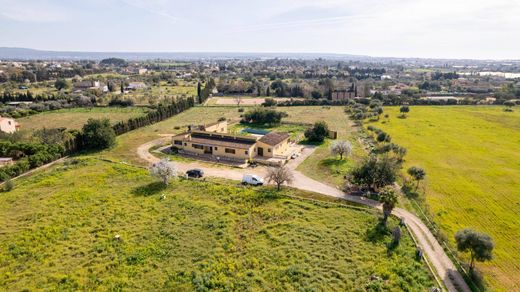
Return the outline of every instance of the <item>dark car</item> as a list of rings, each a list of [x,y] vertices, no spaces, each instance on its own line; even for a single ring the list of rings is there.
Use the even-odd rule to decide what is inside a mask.
[[[200,178],[204,176],[204,174],[203,170],[199,169],[190,169],[192,170],[188,170],[186,173],[187,176],[193,178]]]

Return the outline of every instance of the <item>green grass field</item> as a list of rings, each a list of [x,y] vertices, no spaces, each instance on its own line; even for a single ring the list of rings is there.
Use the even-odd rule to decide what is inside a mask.
[[[510,113],[504,112],[502,107],[475,107],[469,106],[447,107],[412,107],[406,119],[398,119],[398,108],[385,106],[385,112],[391,117],[372,124],[391,134],[393,142],[408,148],[405,168],[414,165],[422,167],[427,171],[426,190],[426,199],[434,219],[453,243],[455,232],[461,228],[470,227],[489,234],[493,237],[496,245],[494,253],[495,258],[492,262],[479,265],[493,289],[507,291],[520,290],[520,193],[520,110]]]
[[[91,158],[72,164],[61,164],[28,178],[16,181],[17,188],[0,196],[0,290],[10,291],[33,290],[61,291],[68,290],[132,290],[145,291],[168,290],[258,290],[425,291],[434,284],[424,264],[415,259],[415,246],[405,231],[400,245],[394,249],[386,248],[392,237],[375,231],[378,215],[369,210],[353,209],[345,205],[288,198],[285,194],[296,196],[307,195],[288,189],[279,194],[267,188],[247,188],[225,181],[175,181],[166,188],[150,177],[145,169]],[[391,220],[390,225],[395,226],[398,222]]]
[[[46,112],[18,119],[17,120],[21,125],[21,130],[34,130],[44,128],[56,128],[65,127],[69,129],[80,129],[86,122],[90,118],[98,119],[103,118],[109,118],[113,123],[142,115],[144,115],[147,109],[134,107],[132,108],[84,108],[64,109]]]
[[[307,123],[313,123],[320,120],[327,122],[330,130],[338,131],[338,140],[345,140],[350,142],[353,147],[352,155],[345,159],[341,160],[337,157],[331,156],[329,147],[333,140],[327,139],[323,144],[318,146],[314,153],[305,160],[297,169],[306,175],[319,181],[327,183],[334,186],[342,186],[344,182],[344,175],[358,162],[366,155],[358,139],[355,131],[351,126],[350,122],[347,116],[344,112],[344,107],[286,107],[289,114],[287,121]]]

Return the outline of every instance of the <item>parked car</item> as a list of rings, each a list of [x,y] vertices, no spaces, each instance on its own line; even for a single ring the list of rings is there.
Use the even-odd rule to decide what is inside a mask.
[[[264,184],[264,180],[260,177],[256,175],[249,174],[245,174],[247,175],[244,175],[242,180],[242,184],[246,184],[255,186],[259,186]]]
[[[200,178],[204,176],[204,174],[203,170],[199,169],[191,169],[186,172],[187,177],[196,178]]]

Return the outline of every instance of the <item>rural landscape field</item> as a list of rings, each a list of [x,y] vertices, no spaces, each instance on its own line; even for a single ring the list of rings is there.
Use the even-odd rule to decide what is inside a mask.
[[[0,291],[329,291],[520,292],[520,42],[520,2],[506,0],[461,2],[445,0],[429,1],[380,0],[216,1],[143,0],[25,1],[0,0],[0,223]]]
[[[35,130],[45,128],[49,129],[56,128],[79,129],[85,124],[88,119],[100,119],[107,118],[113,123],[114,123],[143,115],[146,111],[145,109],[137,108],[95,108],[85,109],[81,108],[79,109],[65,109],[47,112],[19,119],[18,121],[24,130]]]
[[[225,181],[208,182],[178,181],[165,188],[147,175],[147,171],[134,166],[105,162],[91,158],[57,166],[36,176],[19,181],[17,190],[0,196],[1,244],[4,251],[0,254],[0,288],[7,290],[143,290],[197,289],[240,290],[254,289],[271,290],[286,289],[295,290],[307,288],[339,290],[368,289],[423,291],[433,284],[425,265],[415,259],[415,248],[409,236],[405,235],[399,247],[389,252],[386,245],[390,237],[376,232],[377,216],[369,209],[352,209],[346,205],[305,201],[305,194],[294,190],[275,193],[268,189],[250,189]],[[302,196],[302,200],[288,198],[284,195]],[[379,280],[371,279],[376,274]]]
[[[470,226],[492,234],[496,244],[495,258],[492,263],[483,265],[488,280],[498,286],[506,287],[510,291],[520,289],[518,276],[510,276],[520,274],[520,242],[516,239],[520,233],[520,199],[520,112],[505,112],[501,107],[412,107],[406,119],[399,119],[399,107],[386,107],[385,112],[390,116],[377,123],[377,126],[389,133],[394,141],[408,149],[406,166],[422,166],[428,172],[424,190],[427,204],[434,219],[449,240],[453,240],[453,234],[463,226]]]

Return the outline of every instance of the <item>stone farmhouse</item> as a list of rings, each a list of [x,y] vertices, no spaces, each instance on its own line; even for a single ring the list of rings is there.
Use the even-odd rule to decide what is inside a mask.
[[[209,125],[205,125],[196,127],[189,127],[187,132],[172,137],[172,141],[173,147],[177,149],[182,153],[198,156],[205,156],[220,160],[224,160],[243,163],[254,161],[267,164],[281,164],[286,162],[297,149],[291,146],[289,142],[289,134],[278,132],[270,132],[261,136],[252,136],[227,134],[227,122],[224,121]]]

